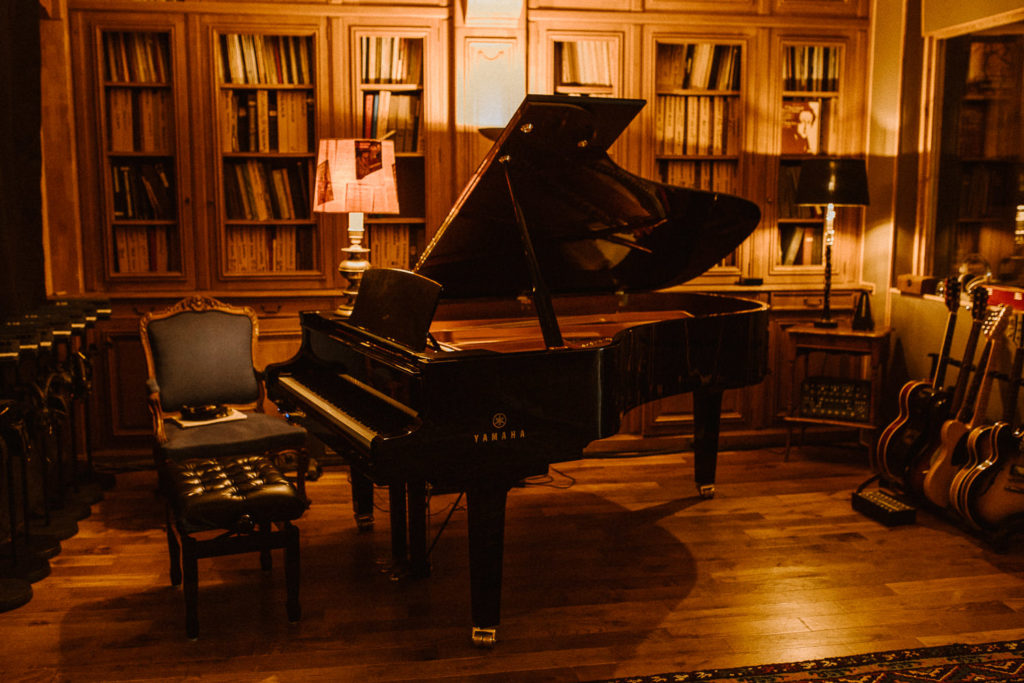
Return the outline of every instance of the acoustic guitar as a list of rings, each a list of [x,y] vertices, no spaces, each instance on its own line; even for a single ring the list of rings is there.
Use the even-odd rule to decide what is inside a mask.
[[[987,309],[988,290],[982,286],[972,289],[970,306],[972,322],[965,344],[956,381],[952,390],[937,396],[933,413],[929,418],[928,424],[921,427],[921,437],[914,451],[910,453],[903,475],[904,491],[914,496],[923,496],[923,479],[930,466],[932,455],[939,445],[942,425],[952,416],[956,415],[962,406],[971,374],[972,364],[976,352],[977,344],[986,315]]]
[[[927,442],[929,434],[937,431],[949,414],[950,393],[945,387],[945,380],[959,308],[961,287],[958,277],[950,277],[945,280],[944,297],[948,315],[940,351],[930,381],[914,380],[905,383],[899,392],[899,414],[882,432],[875,450],[877,461],[872,468],[890,485],[899,486],[904,480],[908,464],[912,462]]]
[[[1000,517],[999,508],[1009,506],[1011,515],[1014,501],[1024,497],[1012,495],[1004,502],[1005,480],[1002,487],[993,488],[995,480],[1001,477],[1004,481],[1008,476],[1007,470],[1015,464],[1020,452],[1020,436],[1016,429],[1017,400],[1024,368],[1024,318],[1019,312],[1015,317],[1013,340],[1016,346],[1011,370],[1007,377],[1008,385],[1004,400],[1002,417],[996,423],[979,427],[969,432],[967,440],[968,462],[955,474],[950,490],[951,505],[962,518],[976,528],[983,529],[991,525],[977,511],[977,501],[985,496],[984,508],[987,515]],[[1019,500],[1019,511],[1024,512],[1024,500]]]
[[[984,424],[992,381],[993,368],[996,352],[1008,320],[1009,306],[1001,306],[989,313],[983,325],[983,333],[986,339],[978,365],[962,407],[955,418],[946,421],[942,426],[938,448],[933,453],[928,470],[924,475],[922,489],[925,497],[938,507],[943,508],[950,506],[950,489],[954,476],[967,459],[966,444],[968,433]]]

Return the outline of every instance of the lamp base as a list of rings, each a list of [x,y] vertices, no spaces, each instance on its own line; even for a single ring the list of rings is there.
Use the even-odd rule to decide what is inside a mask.
[[[817,328],[825,328],[830,329],[838,327],[838,321],[831,319],[821,319],[813,321],[813,326]]]

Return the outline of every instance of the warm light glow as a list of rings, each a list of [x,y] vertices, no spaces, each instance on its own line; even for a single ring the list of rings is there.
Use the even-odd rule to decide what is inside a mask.
[[[399,213],[396,183],[394,144],[392,140],[350,139],[322,139],[319,145],[314,196],[314,211],[329,213]]]

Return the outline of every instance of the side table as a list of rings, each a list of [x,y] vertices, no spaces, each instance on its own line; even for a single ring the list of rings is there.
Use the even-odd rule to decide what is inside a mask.
[[[821,328],[808,324],[794,325],[786,330],[790,340],[788,361],[792,382],[787,413],[783,419],[788,423],[785,458],[789,456],[793,427],[798,424],[802,430],[809,425],[832,425],[866,431],[871,434],[880,427],[879,423],[881,400],[888,360],[891,328],[879,328],[869,331],[853,330],[847,321],[834,328]],[[807,384],[809,356],[817,351],[827,357],[836,355],[851,357],[860,367],[856,377],[820,377]],[[873,437],[867,444],[870,450],[869,456],[873,459],[875,446]]]

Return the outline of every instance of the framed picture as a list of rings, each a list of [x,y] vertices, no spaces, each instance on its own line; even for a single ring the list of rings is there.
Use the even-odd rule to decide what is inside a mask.
[[[820,145],[820,132],[821,102],[817,100],[786,100],[783,105],[782,141],[781,154],[800,155],[813,155],[819,153]]]

